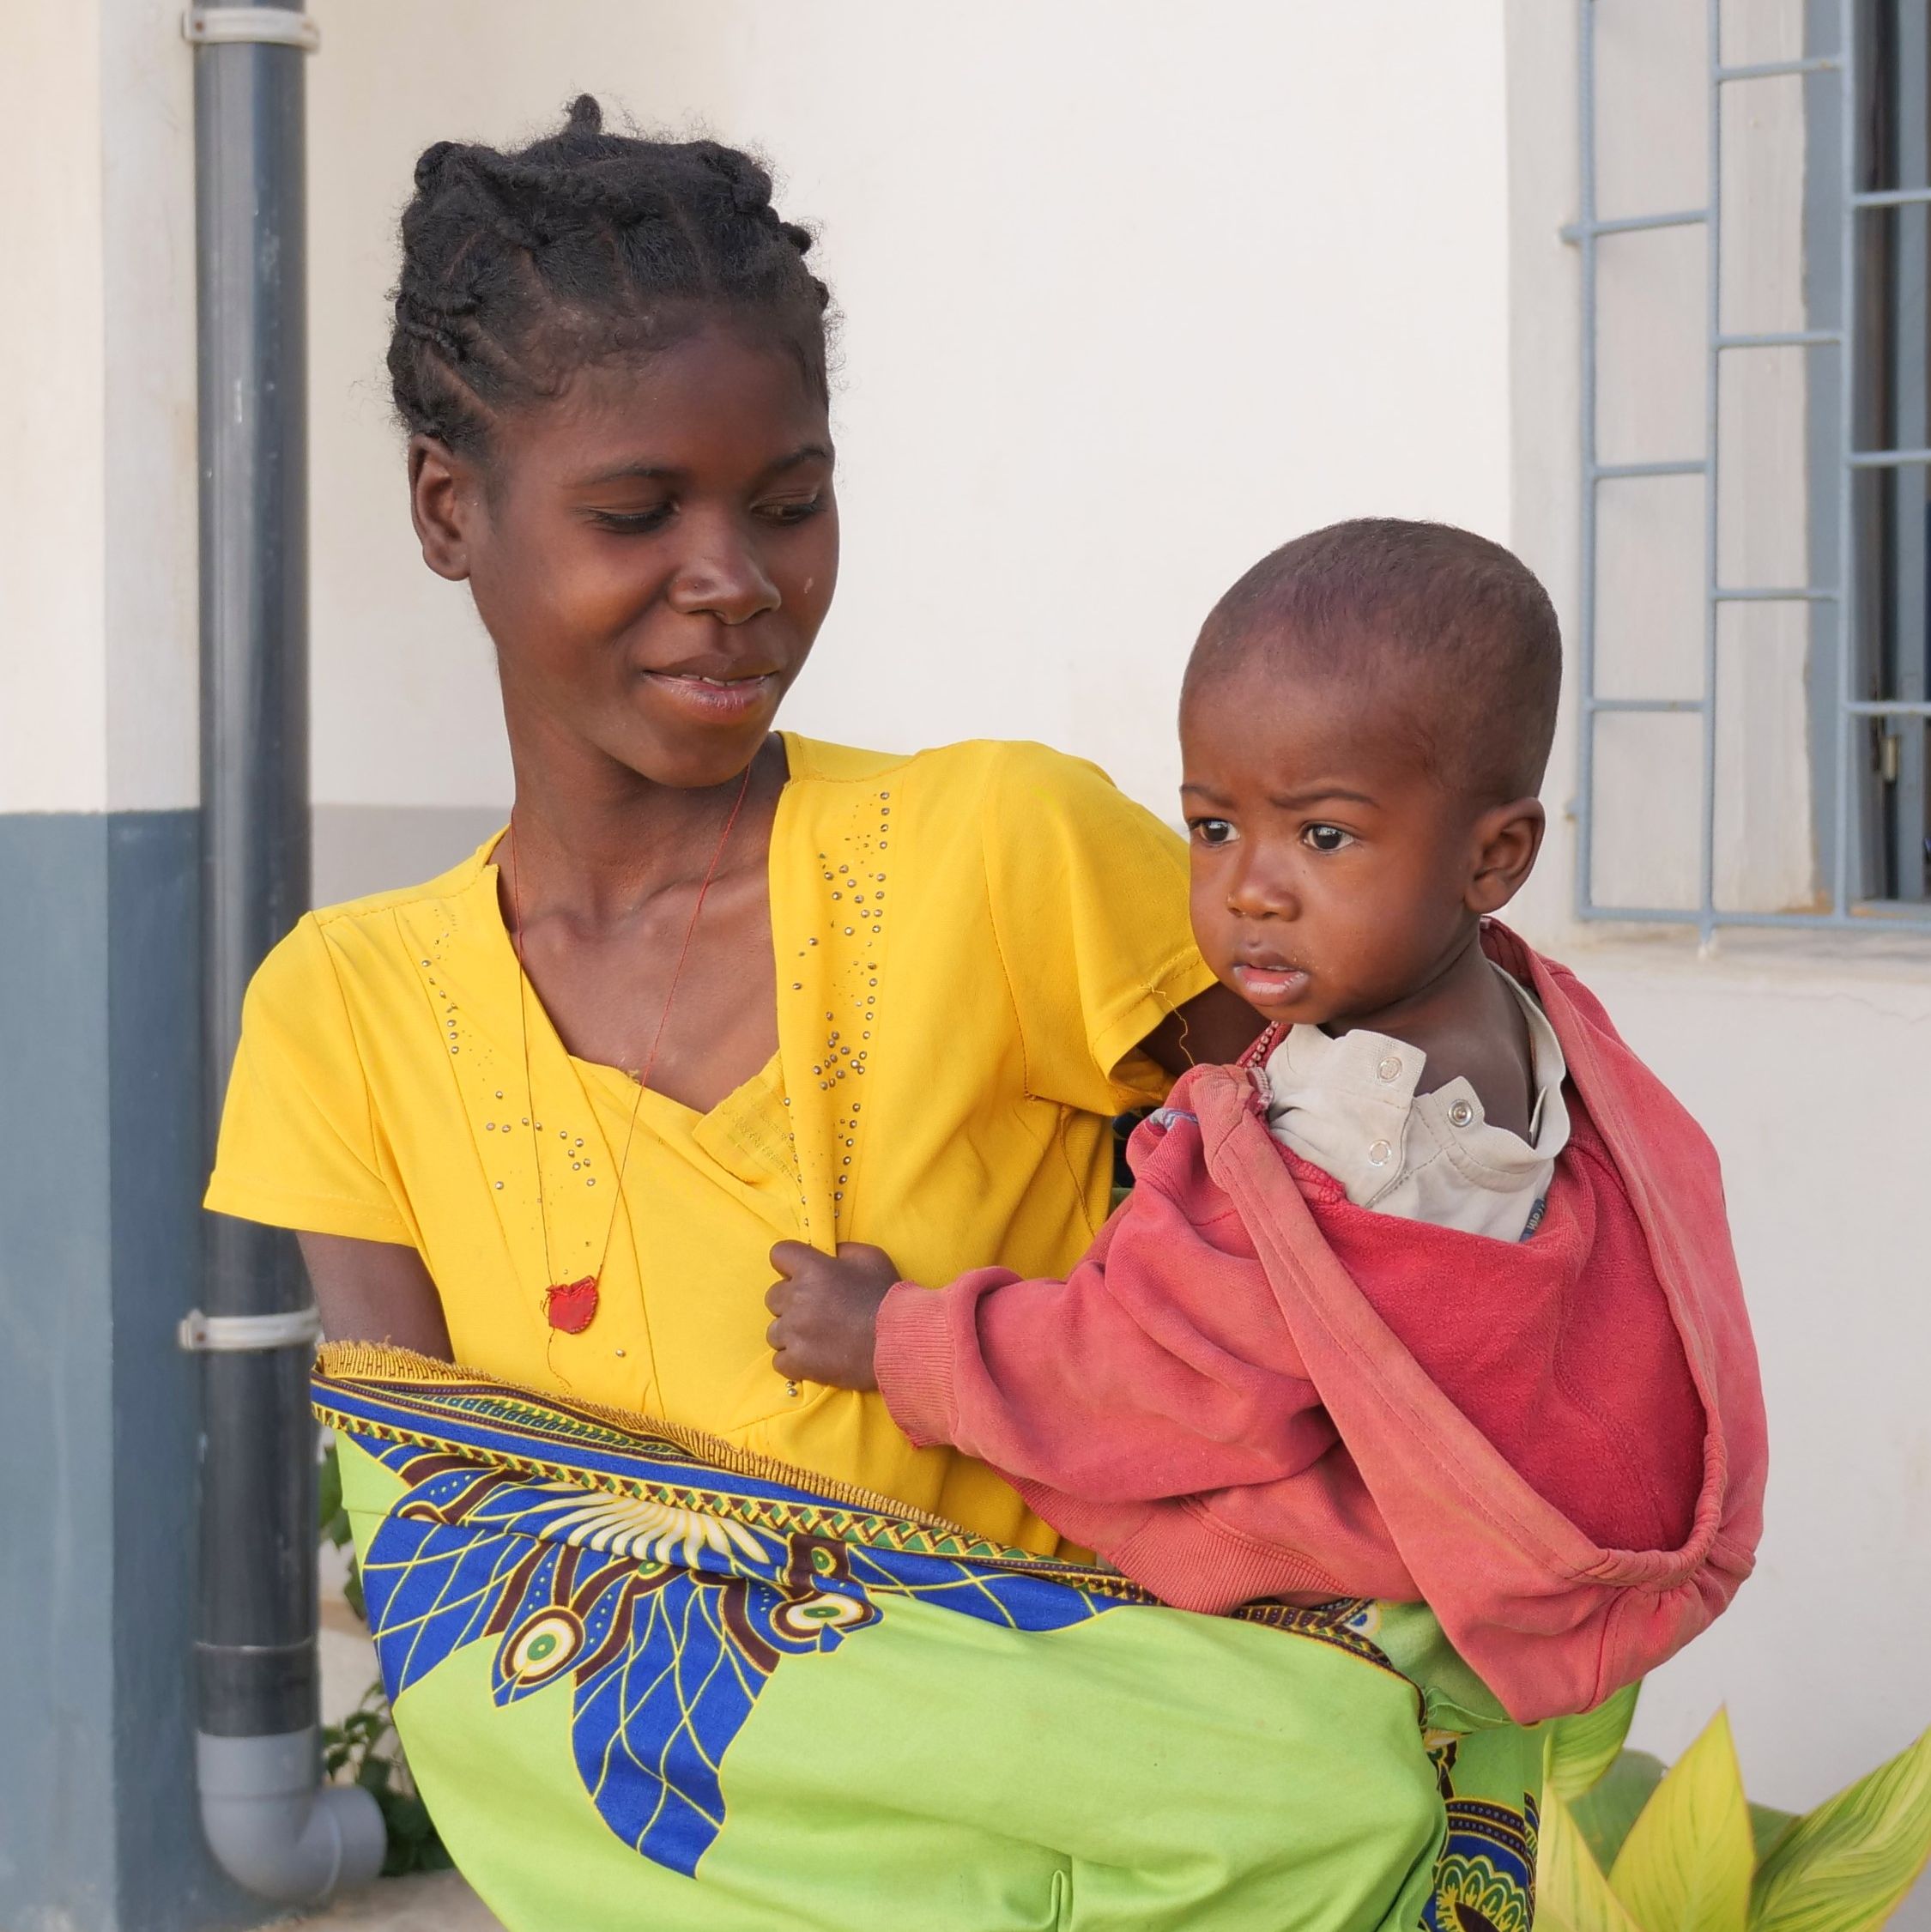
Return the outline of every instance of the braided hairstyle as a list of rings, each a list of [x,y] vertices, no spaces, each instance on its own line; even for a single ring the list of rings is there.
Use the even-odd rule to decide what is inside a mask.
[[[826,288],[804,263],[813,237],[772,207],[770,173],[748,154],[709,141],[659,142],[606,133],[597,100],[585,94],[571,104],[562,129],[515,152],[443,141],[425,150],[415,169],[415,193],[401,218],[403,259],[387,360],[396,409],[405,428],[477,457],[487,456],[490,421],[504,410],[554,397],[580,366],[663,348],[720,309],[755,319],[795,355],[807,380],[827,394]]]

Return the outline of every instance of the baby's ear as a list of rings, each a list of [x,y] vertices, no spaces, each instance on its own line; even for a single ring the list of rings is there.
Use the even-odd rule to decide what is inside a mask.
[[[1464,899],[1469,910],[1482,917],[1497,912],[1513,899],[1533,869],[1546,829],[1546,814],[1539,799],[1529,797],[1492,808],[1479,816],[1471,831],[1471,866]]]

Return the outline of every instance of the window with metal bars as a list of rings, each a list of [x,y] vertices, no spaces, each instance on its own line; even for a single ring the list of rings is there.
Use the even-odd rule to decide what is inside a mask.
[[[1718,926],[1931,924],[1931,0],[1718,0],[1640,9],[1635,0],[1580,0],[1581,217],[1567,234],[1581,249],[1583,281],[1581,715],[1577,911],[1582,918]],[[1701,145],[1699,179],[1654,162],[1674,141],[1684,154]]]

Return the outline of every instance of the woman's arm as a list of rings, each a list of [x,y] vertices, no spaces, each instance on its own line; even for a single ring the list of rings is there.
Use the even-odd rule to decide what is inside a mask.
[[[1215,984],[1193,998],[1161,1022],[1141,1043],[1142,1051],[1166,1072],[1177,1077],[1195,1064],[1232,1064],[1260,1033],[1263,1022],[1251,1007],[1225,986]]]
[[[386,1342],[445,1361],[455,1359],[435,1285],[416,1249],[403,1245],[304,1232],[298,1238],[328,1340]]]

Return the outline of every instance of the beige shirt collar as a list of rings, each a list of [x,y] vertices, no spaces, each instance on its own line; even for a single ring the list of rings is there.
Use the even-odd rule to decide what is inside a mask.
[[[1426,1064],[1422,1051],[1387,1035],[1358,1030],[1336,1038],[1308,1025],[1291,1028],[1266,1062],[1268,1129],[1276,1139],[1340,1182],[1351,1202],[1376,1211],[1513,1241],[1521,1238],[1553,1178],[1555,1160],[1569,1139],[1570,1121],[1561,1090],[1567,1069],[1553,1028],[1538,1004],[1511,976],[1503,976],[1521,1003],[1529,1031],[1535,1093],[1529,1139],[1487,1123],[1472,1084],[1460,1077],[1427,1093],[1416,1093]]]

